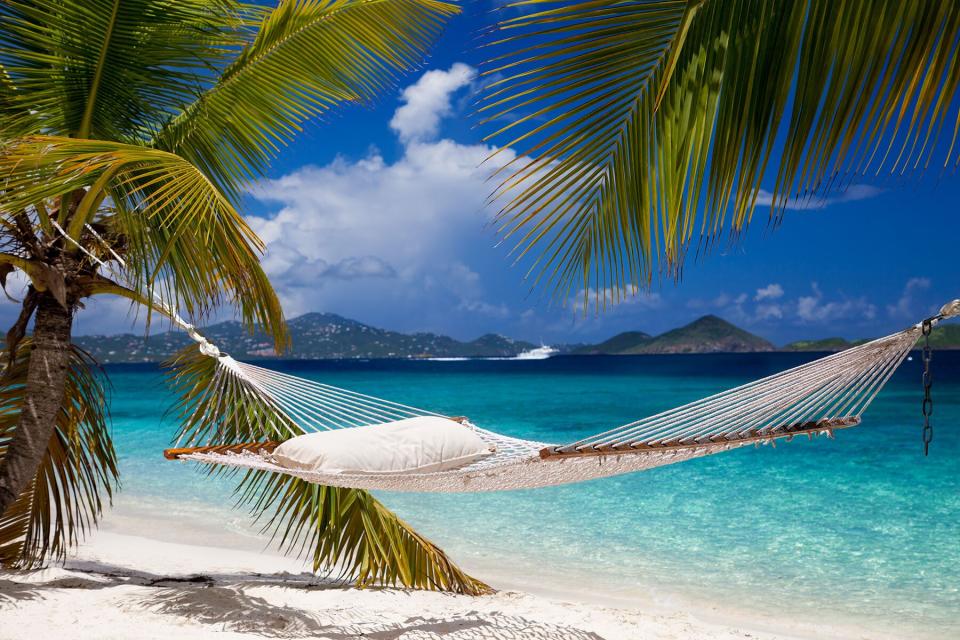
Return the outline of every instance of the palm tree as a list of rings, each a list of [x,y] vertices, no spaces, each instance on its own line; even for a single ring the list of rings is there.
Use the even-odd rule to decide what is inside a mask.
[[[494,199],[502,198],[499,227],[521,257],[535,249],[528,275],[548,284],[558,298],[603,306],[651,284],[655,275],[678,278],[691,245],[705,251],[725,236],[735,241],[748,226],[759,203],[770,203],[770,223],[776,225],[794,198],[819,198],[862,177],[893,177],[955,167],[960,114],[956,114],[960,71],[960,3],[935,0],[583,0],[579,1],[527,0],[509,4],[488,45],[492,50],[485,71],[488,83],[478,109],[495,129],[489,136],[519,154],[505,169]]]
[[[0,403],[0,558],[9,566],[31,566],[62,555],[96,522],[118,485],[117,460],[107,427],[103,376],[92,359],[71,343],[71,324],[87,299],[102,295],[124,296],[151,318],[178,312],[200,322],[224,304],[232,305],[249,329],[264,328],[280,351],[288,342],[280,305],[258,261],[263,246],[237,210],[246,182],[263,175],[273,155],[309,121],[342,104],[369,102],[418,63],[456,7],[436,0],[289,0],[272,9],[225,0],[8,0],[0,9],[0,285],[16,270],[29,282],[17,320],[7,335]],[[239,498],[280,535],[284,548],[310,553],[315,568],[336,567],[363,584],[374,580],[475,593],[486,590],[366,492],[315,487],[299,480],[242,477]],[[213,385],[212,372],[183,353],[175,363],[174,384],[193,403],[196,390]],[[229,437],[231,425],[222,419],[205,432],[213,441]],[[184,428],[197,428],[197,420],[188,416]]]

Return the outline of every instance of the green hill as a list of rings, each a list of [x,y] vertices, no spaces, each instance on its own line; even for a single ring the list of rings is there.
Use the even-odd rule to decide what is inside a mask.
[[[646,333],[638,331],[630,331],[618,334],[611,338],[605,341],[595,345],[584,345],[570,351],[570,353],[578,355],[595,355],[599,354],[612,355],[621,354],[637,348],[651,340],[653,337]]]
[[[930,337],[930,343],[933,348],[946,349],[960,349],[960,324],[946,324],[934,328]]]
[[[672,330],[655,337],[639,331],[621,333],[606,341],[595,345],[584,345],[571,353],[586,355],[595,354],[618,355],[684,353],[739,352],[771,351],[775,349],[771,343],[740,328],[716,316],[707,315],[681,328]]]
[[[817,340],[803,340],[790,343],[784,346],[782,350],[789,351],[809,351],[813,352],[820,351],[824,352],[835,351],[841,351],[850,347],[858,345],[868,341],[865,339],[850,341],[840,337],[833,337]]]
[[[714,315],[707,315],[683,327],[669,331],[630,351],[628,353],[691,353],[771,351],[775,348],[770,342],[746,331]]]
[[[852,341],[837,337],[817,340],[806,340],[789,343],[782,348],[786,351],[839,351],[865,343],[870,339],[860,339]],[[930,338],[931,346],[935,349],[960,349],[960,324],[948,324],[935,327],[932,332]]]

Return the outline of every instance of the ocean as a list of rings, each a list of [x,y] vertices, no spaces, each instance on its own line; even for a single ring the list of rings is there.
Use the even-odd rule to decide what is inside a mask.
[[[937,352],[934,357],[935,435],[928,458],[922,455],[920,432],[920,357],[904,364],[864,416],[863,426],[838,432],[835,439],[798,440],[773,447],[747,448],[630,475],[561,487],[490,494],[378,494],[384,502],[478,576],[500,586],[579,594],[605,602],[748,611],[774,619],[785,612],[795,619],[838,621],[910,636],[960,637],[960,352]],[[267,362],[265,366],[452,415],[465,415],[481,426],[519,437],[564,443],[811,360],[815,354],[761,353],[616,357],[562,357],[522,361],[355,361]],[[172,400],[155,365],[110,365],[112,429],[120,458],[123,488],[102,525],[105,529],[163,539],[263,548],[265,543],[244,513],[232,510],[231,483],[207,476],[191,464],[164,461],[160,452],[170,444],[176,425],[167,412]]]

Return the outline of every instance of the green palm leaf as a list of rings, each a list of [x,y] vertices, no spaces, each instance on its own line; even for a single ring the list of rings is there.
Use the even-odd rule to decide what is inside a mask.
[[[325,570],[338,572],[341,578],[352,579],[358,587],[377,585],[401,585],[412,588],[478,595],[492,592],[489,586],[467,574],[450,560],[438,547],[417,532],[366,491],[317,485],[295,477],[267,472],[253,472],[242,476],[237,488],[240,504],[248,506],[256,520],[265,520],[263,530],[272,534],[272,539],[288,554],[309,558],[315,571]]]
[[[338,571],[341,577],[353,579],[358,586],[399,584],[414,588],[449,591],[476,595],[489,592],[491,588],[467,574],[453,563],[436,545],[417,533],[366,491],[316,485],[287,475],[264,472],[239,473],[226,467],[211,466],[209,471],[239,478],[236,492],[239,506],[247,506],[256,521],[264,521],[264,529],[285,553],[310,558],[314,570]],[[239,375],[233,375],[212,358],[202,355],[194,348],[187,348],[170,363],[170,381],[180,400],[176,411],[183,424],[177,438],[181,446],[228,444],[257,441],[281,441],[303,433],[302,429],[283,414],[282,410]]]
[[[489,135],[521,153],[508,167],[495,197],[505,198],[499,217],[500,232],[515,241],[518,258],[536,248],[529,274],[549,282],[560,299],[581,291],[601,306],[650,284],[657,273],[679,278],[685,256],[693,244],[705,250],[725,234],[737,239],[751,220],[762,185],[772,192],[771,221],[779,222],[791,198],[819,197],[859,176],[895,176],[957,162],[955,141],[960,121],[956,100],[960,83],[960,5],[929,0],[905,3],[894,0],[805,0],[797,2],[754,0],[627,1],[597,0],[568,3],[532,0],[513,4],[529,11],[499,23],[485,72],[491,79],[479,108],[487,123],[512,120]],[[952,123],[949,144],[936,142],[947,123]]]
[[[254,36],[214,84],[161,129],[154,142],[156,147],[178,153],[199,167],[233,197],[240,185],[249,178],[261,175],[279,146],[291,140],[307,119],[319,116],[345,102],[369,102],[396,83],[399,74],[417,67],[447,19],[459,10],[453,5],[435,0],[290,0],[259,16],[249,25]]]
[[[134,290],[145,292],[148,300],[155,291],[169,304],[174,305],[193,317],[202,317],[225,300],[235,304],[248,326],[260,325],[273,335],[279,349],[286,345],[286,332],[279,303],[258,261],[262,244],[239,213],[201,171],[179,156],[150,148],[119,143],[48,136],[24,137],[9,145],[0,159],[0,175],[5,176],[6,189],[0,196],[0,210],[18,210],[38,202],[91,187],[69,220],[69,235],[79,238],[87,221],[92,221],[96,209],[85,204],[109,193],[114,212],[98,222],[111,230],[111,237],[122,239],[126,280]]]
[[[0,61],[17,89],[15,100],[20,119],[33,119],[37,114],[46,133],[132,142],[148,140],[160,126],[194,97],[210,70],[223,65],[226,57],[242,43],[240,5],[229,0],[10,0],[0,4]]]
[[[104,390],[94,362],[83,352],[74,347],[65,393],[66,400],[57,416],[57,425],[42,462],[30,486],[0,518],[0,564],[9,567],[32,567],[51,556],[62,559],[66,551],[96,524],[102,512],[104,500],[110,500],[118,484],[117,460],[106,422]],[[23,408],[23,396],[31,345],[29,338],[23,341],[0,386],[0,461],[17,427],[18,418]]]

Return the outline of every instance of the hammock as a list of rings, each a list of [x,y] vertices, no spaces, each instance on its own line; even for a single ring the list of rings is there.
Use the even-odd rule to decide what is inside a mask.
[[[834,431],[859,425],[862,414],[920,338],[922,333],[943,319],[960,315],[960,299],[943,306],[939,314],[908,329],[667,411],[567,444],[560,445],[519,439],[483,429],[463,419],[495,452],[489,457],[446,471],[379,474],[325,473],[286,468],[276,463],[271,454],[278,442],[261,442],[169,449],[164,452],[167,458],[288,474],[317,484],[360,489],[417,492],[474,492],[543,487],[629,473],[782,438],[788,441],[799,435],[832,437]],[[176,319],[199,344],[201,352],[217,359],[218,373],[271,408],[293,437],[311,431],[376,425],[412,417],[442,415],[238,361],[222,353],[184,321]]]

